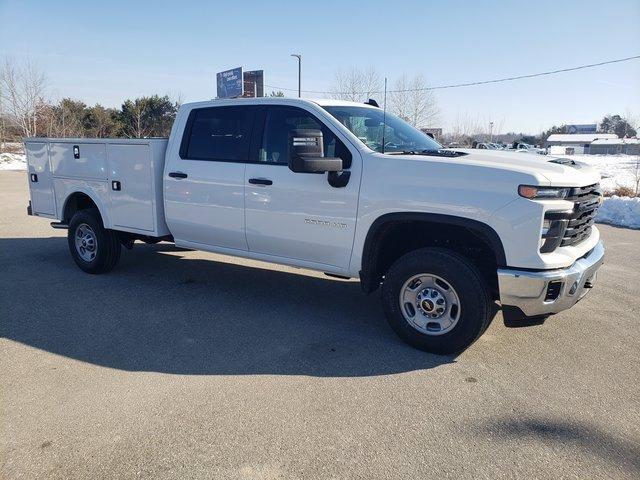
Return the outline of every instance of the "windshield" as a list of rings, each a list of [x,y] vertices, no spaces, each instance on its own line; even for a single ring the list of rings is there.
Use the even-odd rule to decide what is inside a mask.
[[[353,106],[324,106],[323,108],[349,129],[354,135],[368,147],[375,151],[382,153],[435,151],[444,148],[430,137],[394,115],[386,112],[386,127],[383,134],[383,124],[384,116],[383,109]],[[384,150],[382,145],[384,136]]]

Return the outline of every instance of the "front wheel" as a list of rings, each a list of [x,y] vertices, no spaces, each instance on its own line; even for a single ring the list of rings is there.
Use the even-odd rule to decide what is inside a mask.
[[[385,311],[389,324],[404,341],[417,348],[431,353],[448,354],[459,352],[473,343],[485,330],[490,319],[490,298],[486,284],[477,268],[464,257],[452,251],[438,248],[425,248],[408,253],[396,261],[390,268],[384,280],[382,294]]]
[[[69,223],[68,236],[68,244],[70,252],[75,262],[83,271],[93,274],[105,273],[113,269],[120,257],[121,251],[121,245],[120,240],[116,232],[104,228],[98,211],[93,208],[76,212]]]

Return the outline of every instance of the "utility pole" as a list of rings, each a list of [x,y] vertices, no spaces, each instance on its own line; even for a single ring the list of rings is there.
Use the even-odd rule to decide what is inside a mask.
[[[302,55],[300,54],[291,54],[292,57],[296,57],[298,60],[298,96],[300,99],[301,95],[301,69]]]
[[[492,143],[493,135],[492,131],[493,129],[494,122],[492,121],[489,123],[490,127],[490,142],[488,143]]]

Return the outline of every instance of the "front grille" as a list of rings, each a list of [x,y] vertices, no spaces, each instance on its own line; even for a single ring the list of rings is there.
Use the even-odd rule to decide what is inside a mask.
[[[568,223],[561,242],[560,246],[564,246],[575,245],[588,238],[591,232],[597,210],[600,205],[600,200],[602,193],[598,184],[588,186],[572,188],[569,193],[567,200],[575,202],[574,214]]]

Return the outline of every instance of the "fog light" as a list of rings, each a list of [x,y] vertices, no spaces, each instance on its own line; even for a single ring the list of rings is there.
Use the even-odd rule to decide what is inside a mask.
[[[559,296],[561,291],[562,285],[562,281],[553,281],[549,282],[545,298],[545,301],[555,301]]]
[[[574,295],[576,292],[578,287],[578,283],[577,281],[573,283],[569,291],[569,295]]]

